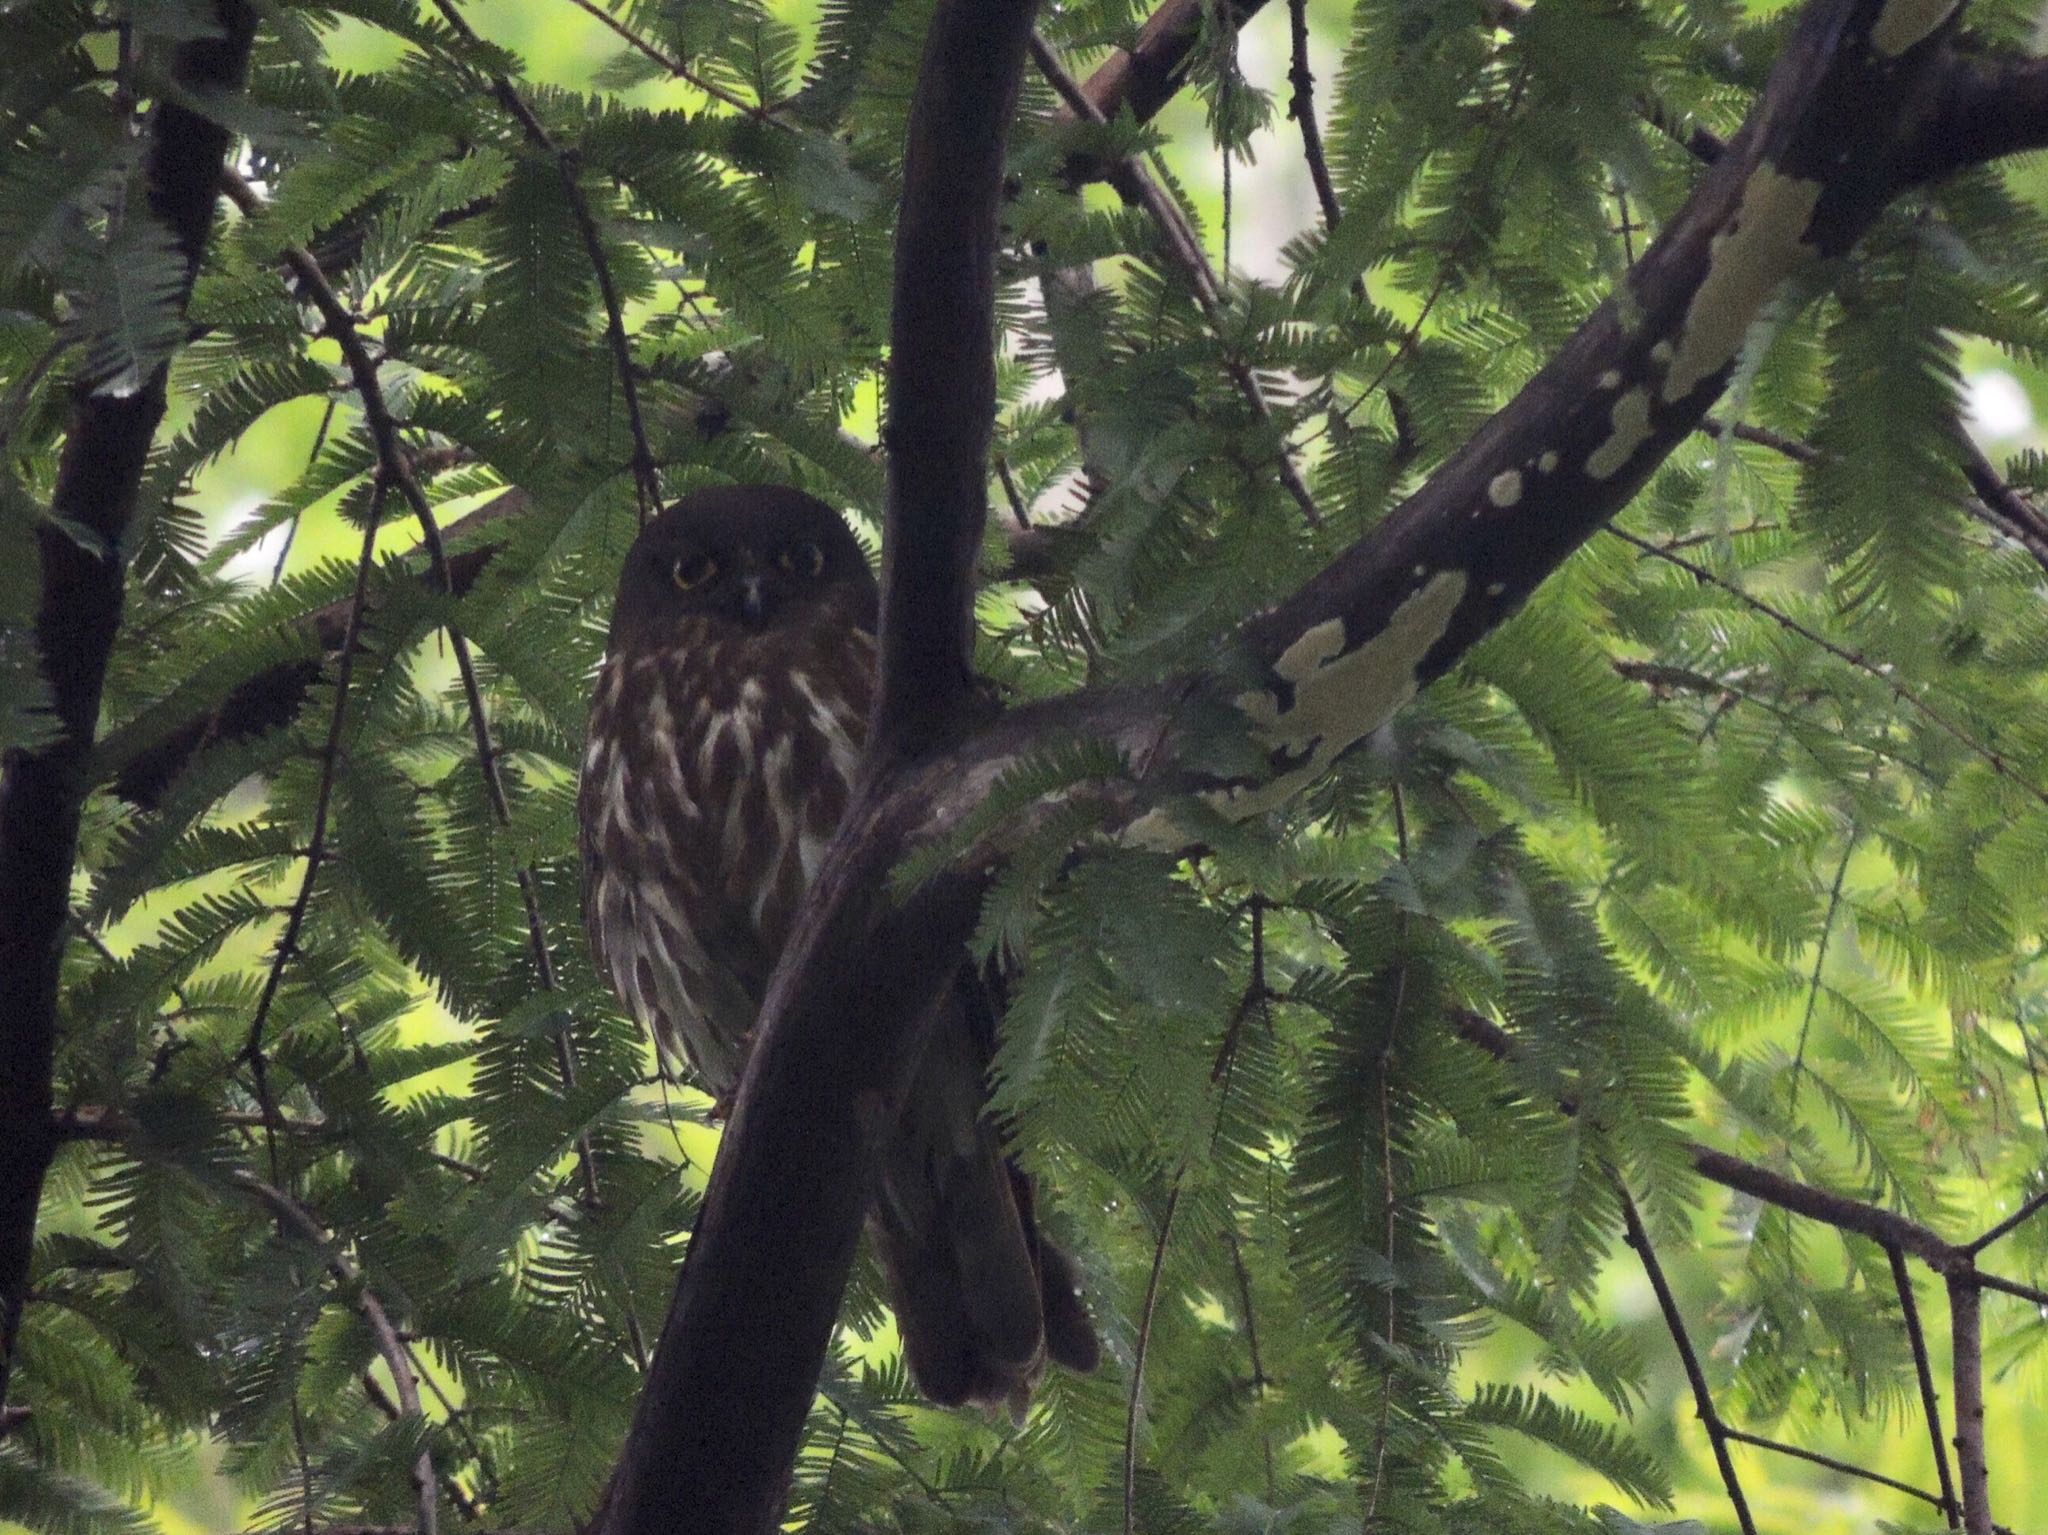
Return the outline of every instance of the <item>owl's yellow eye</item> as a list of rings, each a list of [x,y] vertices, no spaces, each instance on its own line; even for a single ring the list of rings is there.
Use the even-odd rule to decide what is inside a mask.
[[[781,549],[777,556],[777,564],[786,572],[814,578],[821,572],[824,562],[823,552],[815,542],[806,541]]]
[[[702,586],[716,575],[718,568],[717,561],[709,554],[700,552],[677,559],[673,567],[672,576],[676,587],[687,592]]]

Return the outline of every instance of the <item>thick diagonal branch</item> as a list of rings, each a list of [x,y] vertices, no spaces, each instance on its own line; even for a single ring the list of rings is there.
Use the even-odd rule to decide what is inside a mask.
[[[43,1178],[56,1143],[49,1133],[59,973],[80,818],[108,658],[120,624],[123,596],[122,539],[133,514],[149,448],[165,408],[167,364],[159,363],[133,391],[96,390],[91,379],[75,385],[51,512],[73,529],[48,521],[37,532],[42,588],[35,638],[59,734],[41,749],[10,754],[0,786],[0,1118],[14,1144],[0,1160],[0,1402],[4,1400],[20,1322]],[[184,295],[189,293],[209,236],[229,132],[204,109],[238,90],[245,74],[256,14],[243,0],[217,0],[213,33],[180,43],[170,66],[181,93],[158,104],[148,124],[141,183],[150,215],[166,226],[184,260]]]

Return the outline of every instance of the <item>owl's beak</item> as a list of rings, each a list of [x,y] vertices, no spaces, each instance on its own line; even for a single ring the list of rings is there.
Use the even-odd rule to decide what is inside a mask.
[[[751,575],[742,581],[742,611],[744,619],[749,626],[758,628],[763,621],[764,609],[760,577]]]

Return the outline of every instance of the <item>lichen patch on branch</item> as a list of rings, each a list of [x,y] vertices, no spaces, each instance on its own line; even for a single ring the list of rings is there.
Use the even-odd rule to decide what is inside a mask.
[[[1610,412],[1611,434],[1589,455],[1584,466],[1586,475],[1595,480],[1606,480],[1623,468],[1651,435],[1649,394],[1646,388],[1637,386],[1617,399]]]
[[[1273,673],[1292,688],[1291,702],[1285,707],[1274,689],[1240,693],[1237,702],[1265,744],[1290,759],[1291,767],[1263,785],[1236,788],[1213,801],[1228,814],[1242,817],[1274,807],[1322,774],[1340,753],[1381,724],[1418,692],[1420,663],[1448,629],[1469,582],[1463,570],[1441,570],[1429,576],[1395,610],[1379,633],[1346,651],[1343,620],[1335,618],[1308,628],[1274,663]]]
[[[1824,184],[1782,174],[1771,164],[1761,164],[1752,172],[1733,220],[1711,241],[1709,270],[1690,300],[1661,394],[1665,403],[1677,403],[1732,361],[1754,317],[1787,275],[1816,252],[1803,239]],[[1887,13],[1903,2],[1894,0]]]
[[[1870,40],[1872,49],[1881,55],[1893,58],[1923,40],[1952,15],[1958,7],[1959,0],[1889,0],[1880,13],[1873,27]]]

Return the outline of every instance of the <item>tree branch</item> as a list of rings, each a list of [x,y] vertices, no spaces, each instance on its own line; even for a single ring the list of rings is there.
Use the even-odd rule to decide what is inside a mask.
[[[0,1120],[15,1138],[14,1151],[0,1159],[0,1403],[4,1403],[28,1280],[42,1181],[56,1144],[49,1130],[62,948],[80,822],[108,658],[119,627],[123,602],[122,542],[135,507],[149,449],[165,408],[167,363],[161,363],[127,393],[85,378],[74,385],[51,514],[36,532],[42,579],[35,638],[59,734],[41,749],[9,754],[0,783]],[[229,131],[204,110],[240,90],[251,45],[256,13],[244,0],[216,0],[213,33],[181,41],[170,66],[179,91],[158,103],[149,119],[141,177],[149,215],[167,226],[183,258],[182,312],[209,237]]]
[[[1945,71],[1940,94],[1922,122],[1900,171],[1907,185],[1935,180],[1987,161],[2048,146],[2048,58],[1969,52],[1957,49]]]
[[[1881,683],[1897,699],[1978,757],[1997,774],[2048,807],[2048,791],[2018,774],[1998,751],[1980,741],[1866,657],[1835,643],[1790,615],[1749,594],[1739,586],[1691,560],[1617,527],[1607,531],[1647,555],[1681,568],[1698,581],[1724,591],[1744,605]]]
[[[606,334],[627,415],[632,444],[630,464],[635,483],[639,522],[643,525],[661,506],[660,483],[641,410],[630,343],[624,328],[622,306],[596,220],[580,178],[580,161],[574,150],[560,147],[508,78],[500,73],[489,79],[494,96],[515,119],[531,144],[554,158],[565,197],[590,262],[607,320]],[[481,41],[452,0],[433,0],[436,8],[456,33],[474,46]],[[592,7],[601,19],[610,19]]]
[[[1335,231],[1341,220],[1341,211],[1328,167],[1321,132],[1315,114],[1312,73],[1309,56],[1309,30],[1305,0],[1288,0],[1291,52],[1288,78],[1292,89],[1287,109],[1290,117],[1296,119],[1303,145],[1303,153],[1327,231]]]
[[[1896,1248],[1887,1248],[1887,1255],[1912,1354],[1941,1494],[1937,1502],[1952,1530],[1960,1526],[1960,1513],[1945,1442],[1942,1435],[1940,1403],[1933,1383],[1931,1362],[1910,1278],[1902,1253]]]
[[[302,294],[322,317],[324,335],[336,343],[350,372],[378,460],[378,474],[385,485],[395,485],[419,524],[433,579],[444,596],[456,595],[454,568],[442,532],[400,436],[397,421],[382,391],[377,358],[373,357],[356,320],[309,251],[289,246],[281,257],[301,284]],[[498,826],[509,829],[512,815],[473,657],[463,632],[451,622],[444,627],[462,690],[487,801]],[[515,873],[536,976],[543,991],[558,989],[532,870],[522,866]],[[565,1087],[576,1082],[575,1051],[566,1029],[555,1033],[557,1066]],[[598,1197],[594,1159],[587,1134],[578,1137],[579,1164],[587,1198]],[[229,170],[223,184],[246,213],[260,206],[254,191],[242,177]]]
[[[1098,120],[1114,120],[1126,107],[1138,123],[1148,122],[1180,89],[1205,22],[1206,0],[1169,0],[1144,23],[1133,46],[1118,51],[1090,75],[1081,88]],[[1265,0],[1226,0],[1218,8],[1220,21],[1235,33],[1262,8]],[[1076,156],[1067,167],[1067,177],[1077,183],[1103,179],[1110,173],[1106,162]],[[1069,105],[1057,119],[1064,127],[1085,120],[1086,115]]]
[[[916,757],[959,738],[973,700],[973,605],[976,558],[986,518],[987,459],[995,409],[994,268],[1004,157],[1032,10],[1031,0],[956,0],[941,11],[929,34],[907,132],[902,203],[897,231],[885,445],[889,452],[889,487],[884,527],[878,693],[867,746],[870,764]]]
[[[931,769],[962,736],[972,709],[972,608],[994,408],[994,264],[1003,160],[1033,14],[1031,0],[945,0],[932,21],[909,122],[897,250],[888,424],[890,475],[884,534],[879,690],[858,794],[827,854],[769,986],[752,1051],[602,1520],[612,1535],[670,1532],[683,1509],[705,1535],[761,1535],[775,1528],[872,1186],[875,1159],[914,1069],[931,1006],[958,967],[976,903],[960,877],[941,878],[894,907],[880,892],[918,820],[946,784]],[[803,1188],[795,1205],[773,1191]]]
[[[111,757],[105,770],[116,793],[141,808],[153,809],[192,760],[207,748],[264,734],[294,720],[327,664],[337,660],[344,644],[351,602],[343,598],[306,613],[293,625],[319,654],[268,667],[238,682],[216,705]],[[449,544],[468,539],[494,524],[525,512],[530,500],[523,490],[509,488],[442,531]],[[448,588],[457,598],[467,593],[503,545],[496,539],[447,552]],[[421,577],[442,589],[431,571]]]
[[[266,1123],[278,1113],[268,1088],[267,1061],[263,1045],[265,1025],[290,958],[296,953],[298,936],[307,914],[326,851],[328,817],[346,718],[347,700],[366,607],[369,581],[385,498],[385,482],[381,474],[374,478],[344,637],[340,649],[333,708],[320,759],[321,767],[302,881],[277,944],[251,1022],[242,1055],[250,1064]]]
[[[1964,1526],[1969,1535],[1993,1535],[1986,1456],[1982,1367],[1981,1298],[1975,1275],[1966,1269],[1948,1276],[1951,1323],[1953,1384],[1957,1422],[1955,1440],[1961,1484]]]

